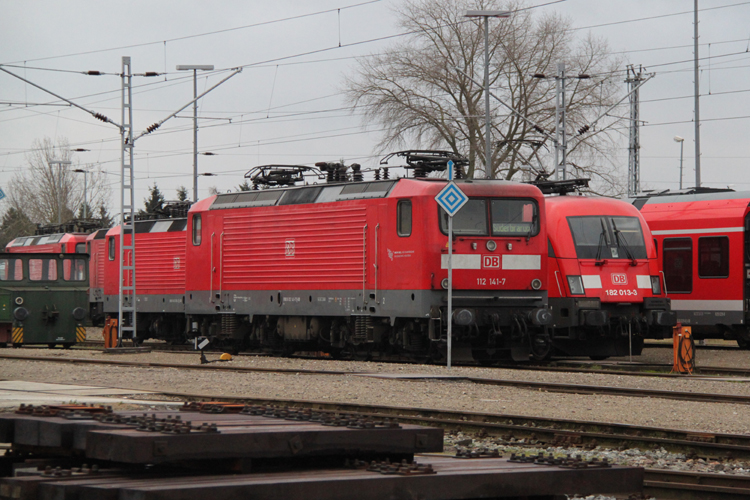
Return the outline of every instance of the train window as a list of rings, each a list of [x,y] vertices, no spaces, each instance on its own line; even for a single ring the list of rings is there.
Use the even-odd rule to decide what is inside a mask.
[[[692,293],[692,240],[689,238],[665,238],[662,245],[663,266],[665,278],[666,289],[671,293]]]
[[[628,249],[635,258],[646,258],[645,243],[639,219],[635,217],[611,217],[609,221],[612,227],[615,243],[620,247],[627,246]],[[626,258],[626,255],[620,255],[620,258]]]
[[[108,237],[108,256],[110,261],[116,260],[115,259],[115,241],[114,237]]]
[[[54,259],[44,258],[46,259],[29,259],[28,263],[29,267],[29,279],[33,281],[55,281],[58,279],[57,270],[57,261]]]
[[[0,281],[21,281],[23,278],[23,267],[21,259],[9,259],[5,258],[0,260]]]
[[[729,275],[729,239],[724,235],[719,237],[703,237],[699,238],[698,247],[698,272],[700,278],[727,278]]]
[[[576,254],[579,259],[646,259],[647,255],[643,234],[639,219],[635,217],[616,217],[583,216],[579,217],[568,217],[568,222],[576,248]]]
[[[397,207],[397,232],[398,236],[406,237],[411,235],[412,229],[412,205],[411,200],[399,200]]]
[[[539,230],[539,222],[538,211],[536,203],[530,200],[516,199],[492,199],[491,204],[492,236],[532,236],[537,234]]]
[[[63,279],[67,281],[85,281],[86,277],[86,261],[83,259],[63,259]]]
[[[453,218],[453,235],[459,235],[488,236],[487,217],[487,205],[485,200],[470,199],[466,203],[456,214]],[[447,235],[448,229],[448,214],[440,207],[440,225],[443,233]]]
[[[197,246],[201,244],[202,236],[202,229],[201,214],[194,214],[192,222],[192,237],[193,245]]]
[[[86,247],[86,243],[77,243],[75,246],[75,253],[85,253],[87,252]]]

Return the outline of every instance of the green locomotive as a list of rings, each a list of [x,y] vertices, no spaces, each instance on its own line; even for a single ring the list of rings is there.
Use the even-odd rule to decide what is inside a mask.
[[[85,340],[86,334],[84,326],[88,308],[88,254],[13,253],[0,254],[0,347],[34,344],[60,345],[67,347]]]

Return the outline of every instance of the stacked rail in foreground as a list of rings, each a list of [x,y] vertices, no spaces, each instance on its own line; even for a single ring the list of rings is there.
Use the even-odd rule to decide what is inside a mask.
[[[495,453],[465,453],[456,457],[415,455],[443,451],[443,429],[400,424],[389,420],[373,420],[357,416],[272,407],[206,403],[185,405],[183,411],[137,412],[113,412],[108,408],[81,406],[40,407],[22,406],[16,413],[0,416],[0,442],[12,443],[12,449],[1,460],[0,499],[161,499],[188,500],[210,498],[400,499],[547,498],[562,494],[629,493],[642,490],[643,469],[613,466],[606,463],[536,457],[501,458]]]

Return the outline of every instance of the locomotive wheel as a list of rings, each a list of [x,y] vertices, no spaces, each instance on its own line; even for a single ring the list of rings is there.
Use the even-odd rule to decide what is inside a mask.
[[[0,342],[0,348],[5,348],[7,347],[7,343],[5,342]]]
[[[55,343],[48,343],[48,348],[50,349],[54,349],[56,345]]]
[[[492,366],[496,364],[498,360],[493,358],[487,349],[472,349],[472,357],[479,365],[487,367]]]
[[[750,350],[750,339],[749,339],[745,337],[738,337],[737,339],[737,343],[740,349],[745,350]]]
[[[549,337],[545,334],[539,334],[533,336],[531,340],[531,358],[536,361],[545,361],[551,358],[553,347]]]

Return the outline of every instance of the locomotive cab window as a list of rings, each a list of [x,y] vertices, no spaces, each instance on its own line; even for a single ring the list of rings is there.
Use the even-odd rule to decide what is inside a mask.
[[[488,236],[488,217],[486,200],[478,199],[469,199],[463,207],[453,217],[453,223],[452,227],[454,235]],[[440,207],[440,226],[443,233],[447,235],[448,231],[448,214]]]
[[[57,270],[57,261],[54,259],[45,258],[43,259],[29,259],[28,263],[29,269],[29,279],[32,281],[57,281],[58,277]]]
[[[21,259],[0,259],[0,281],[21,281],[23,278],[23,265]]]
[[[699,238],[698,247],[698,273],[700,278],[727,278],[729,275],[729,239],[724,235],[719,237],[703,237]]]
[[[197,246],[201,244],[202,236],[202,229],[201,214],[194,214],[192,221],[192,239],[193,245]]]
[[[83,243],[77,243],[75,246],[75,253],[87,253],[87,247],[85,242]]]
[[[411,235],[412,229],[412,205],[411,200],[399,200],[397,207],[397,235],[403,237],[407,237]]]
[[[492,199],[491,204],[492,236],[533,236],[539,233],[539,224],[538,209],[536,203],[530,200],[516,199]]]
[[[576,254],[579,259],[644,259],[648,257],[642,230],[639,219],[635,217],[613,216],[577,216],[567,218],[571,233],[575,244]]]
[[[67,281],[86,281],[86,261],[83,259],[64,259],[63,264],[63,279]]]
[[[693,272],[692,267],[692,240],[689,238],[665,238],[662,245],[663,270],[664,270],[666,288],[670,293],[691,293]]]
[[[109,237],[108,240],[108,257],[110,261],[116,260],[115,259],[115,241],[114,237]]]

